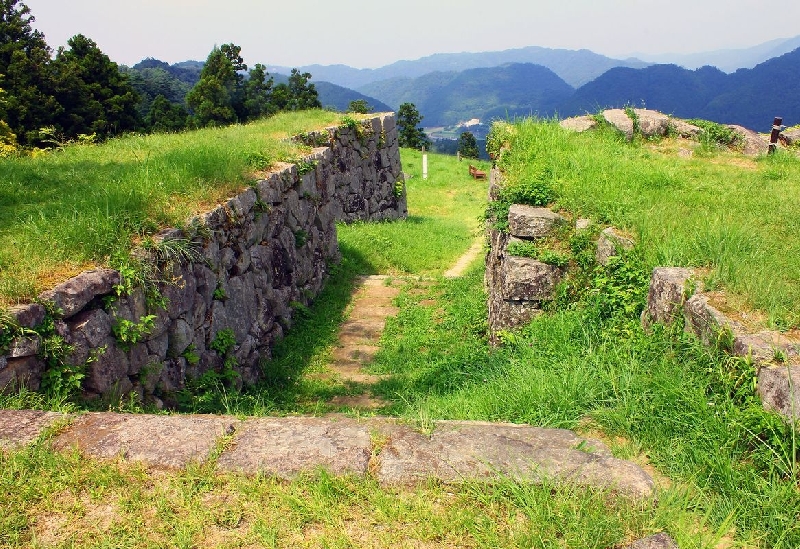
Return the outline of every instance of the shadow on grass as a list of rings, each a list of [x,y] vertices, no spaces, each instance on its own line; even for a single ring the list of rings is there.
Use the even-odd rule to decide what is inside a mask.
[[[374,274],[375,270],[360,252],[344,243],[340,243],[342,261],[333,267],[323,289],[305,313],[296,312],[294,325],[272,350],[272,358],[262,360],[263,379],[258,385],[239,394],[226,395],[221,393],[216,408],[202,411],[257,415],[272,413],[312,412],[315,406],[342,392],[325,382],[312,379],[305,375],[316,366],[328,347],[336,343],[339,327],[345,319],[345,312],[359,276]]]

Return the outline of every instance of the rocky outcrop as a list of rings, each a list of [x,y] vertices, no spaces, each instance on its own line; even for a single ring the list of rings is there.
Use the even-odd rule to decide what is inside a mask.
[[[596,128],[598,124],[594,117],[586,115],[573,117],[560,121],[559,124],[562,128],[574,131],[579,133]]]
[[[57,357],[71,367],[85,369],[83,387],[86,397],[117,395],[133,392],[158,404],[186,386],[187,379],[212,371],[234,377],[237,385],[256,382],[274,343],[291,327],[295,308],[307,306],[321,289],[330,264],[339,258],[335,221],[382,220],[406,217],[407,213],[394,114],[377,115],[355,127],[344,126],[302,136],[303,141],[314,144],[324,143],[297,165],[284,164],[240,194],[187,222],[185,230],[167,229],[156,236],[154,246],[134,253],[157,273],[159,281],[149,287],[130,290],[116,271],[105,269],[87,271],[40,295],[39,300],[58,312],[52,330],[72,351]],[[32,304],[11,310],[21,332],[0,357],[0,388],[22,385],[38,390],[47,365],[41,354],[39,337],[28,329],[43,323],[47,311],[41,304]],[[153,296],[161,296],[162,306],[155,304]]]
[[[787,418],[800,419],[800,341],[794,340],[779,332],[771,331],[749,332],[746,327],[714,306],[712,296],[700,292],[692,269],[659,267],[653,270],[647,304],[642,316],[642,326],[649,327],[654,321],[667,324],[683,318],[685,331],[693,334],[705,345],[721,348],[735,355],[753,361],[757,368],[757,391],[765,408],[776,412]]]

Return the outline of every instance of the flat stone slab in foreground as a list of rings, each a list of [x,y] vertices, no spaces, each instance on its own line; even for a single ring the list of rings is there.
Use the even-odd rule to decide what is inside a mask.
[[[366,474],[371,454],[371,441],[369,428],[365,423],[344,417],[334,418],[289,417],[285,418],[260,418],[246,421],[234,440],[234,446],[219,457],[218,466],[219,470],[249,473],[265,473],[284,478],[290,478],[302,472],[322,467],[335,474]]]
[[[58,420],[68,417],[62,414],[33,410],[0,410],[0,449],[12,449],[22,447],[35,441],[45,429],[52,425]]]
[[[92,413],[76,416],[72,425],[54,440],[55,449],[67,449],[75,446],[84,453],[93,457],[108,459],[119,457],[129,460],[142,462],[151,467],[174,469],[184,468],[192,462],[202,463],[208,458],[218,439],[226,434],[232,434],[241,422],[234,417],[224,416],[188,416],[146,415],[103,413]]]
[[[193,462],[203,463],[219,450],[216,465],[219,470],[290,478],[322,467],[334,474],[366,475],[373,470],[382,484],[414,484],[433,478],[450,484],[468,480],[489,481],[504,478],[520,481],[541,482],[547,480],[611,489],[634,498],[646,498],[652,495],[653,481],[641,468],[630,462],[614,458],[606,446],[598,440],[582,438],[571,431],[511,424],[461,421],[437,421],[430,436],[391,418],[352,419],[341,416],[311,417],[255,418],[242,421],[230,416],[141,415],[98,413],[70,416],[31,411],[0,411],[0,448],[18,447],[36,439],[46,427],[61,418],[70,418],[72,423],[53,439],[53,446],[60,451],[76,447],[87,456],[103,459],[123,458],[156,468],[181,469]]]
[[[614,458],[606,446],[598,440],[581,438],[571,431],[559,429],[547,429],[521,425],[473,422],[439,421],[430,437],[405,428],[392,431],[388,444],[381,450],[378,477],[382,483],[412,483],[431,477],[448,482],[456,482],[469,479],[495,479],[499,477],[538,482],[548,478],[582,485],[614,489],[633,497],[647,497],[653,493],[653,481],[641,468],[630,462]]]

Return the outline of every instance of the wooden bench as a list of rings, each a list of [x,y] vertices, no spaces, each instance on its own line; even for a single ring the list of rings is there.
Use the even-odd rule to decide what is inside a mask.
[[[486,179],[487,175],[486,176],[486,172],[478,170],[477,168],[472,165],[469,165],[469,174],[475,179]]]

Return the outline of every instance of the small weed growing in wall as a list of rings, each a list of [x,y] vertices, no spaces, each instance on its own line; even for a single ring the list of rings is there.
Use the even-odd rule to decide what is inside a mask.
[[[639,117],[632,106],[627,105],[624,107],[624,111],[633,124],[633,132],[634,136],[641,135],[641,129]]]
[[[121,318],[117,319],[112,327],[112,331],[120,347],[128,351],[134,345],[145,339],[145,337],[151,333],[154,327],[155,315],[150,314],[142,317],[136,322]]]
[[[223,301],[227,299],[227,295],[223,287],[220,283],[218,283],[213,293],[213,299],[216,300]]]
[[[295,245],[298,249],[303,247],[307,243],[308,239],[308,233],[301,229],[294,232],[295,241]]]
[[[560,267],[564,267],[568,265],[570,260],[570,255],[542,247],[533,242],[513,242],[507,246],[506,253],[510,255],[535,259],[547,264],[554,265]]]
[[[317,165],[317,161],[300,159],[294,162],[296,166],[299,175],[304,175],[316,169]]]
[[[232,329],[227,328],[217,332],[214,338],[209,345],[210,349],[215,351],[222,356],[226,355],[236,344],[235,334]]]
[[[199,363],[200,359],[200,355],[196,352],[196,348],[194,345],[190,345],[182,354],[182,355],[186,360],[189,365],[193,366]]]

